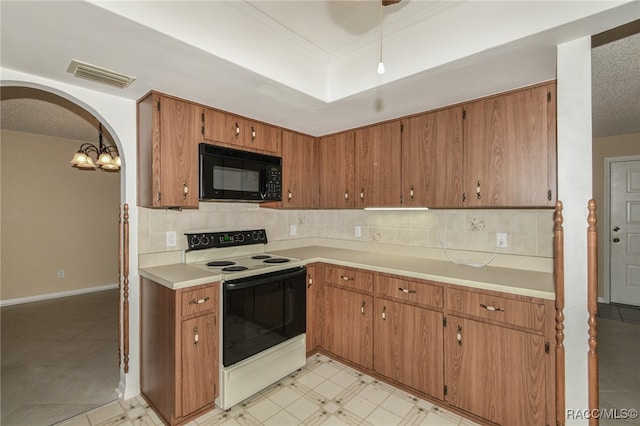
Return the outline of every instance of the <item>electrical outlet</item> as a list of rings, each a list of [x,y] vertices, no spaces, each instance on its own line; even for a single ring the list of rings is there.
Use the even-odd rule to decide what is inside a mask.
[[[496,236],[496,247],[499,248],[507,248],[508,244],[507,233],[497,233]]]
[[[63,269],[59,269],[57,273],[58,278],[60,279],[64,278],[65,274],[65,270]]]
[[[166,246],[169,247],[175,247],[177,243],[177,236],[176,231],[167,231],[166,236]]]
[[[297,233],[297,226],[295,224],[291,224],[293,225],[290,225],[290,236],[295,236]]]
[[[361,226],[355,226],[355,231],[354,229],[355,236],[356,238],[360,238],[362,235]]]

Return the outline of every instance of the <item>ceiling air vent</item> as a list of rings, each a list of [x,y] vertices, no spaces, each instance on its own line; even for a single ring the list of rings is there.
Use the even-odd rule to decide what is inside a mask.
[[[76,60],[72,60],[67,70],[67,72],[73,73],[77,77],[121,88],[127,88],[136,78],[93,65],[81,62]]]

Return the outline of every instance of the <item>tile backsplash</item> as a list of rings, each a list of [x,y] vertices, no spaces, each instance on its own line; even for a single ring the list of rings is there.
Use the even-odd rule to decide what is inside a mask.
[[[324,210],[282,210],[261,208],[254,204],[240,203],[201,203],[199,210],[186,210],[180,211],[139,208],[138,229],[140,254],[186,249],[186,239],[182,234],[186,232],[234,230],[265,228],[270,241],[279,241],[315,237],[432,248],[438,248],[442,245],[449,249],[494,253],[496,245],[496,233],[507,233],[507,248],[500,251],[507,254],[548,258],[552,257],[553,209],[519,210],[450,210],[404,211]],[[178,234],[177,247],[166,247],[166,231],[174,231]]]

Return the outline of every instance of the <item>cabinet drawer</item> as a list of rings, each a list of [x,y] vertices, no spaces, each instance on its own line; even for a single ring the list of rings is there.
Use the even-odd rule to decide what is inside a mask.
[[[536,330],[544,331],[545,315],[545,307],[543,303],[537,303],[533,301],[522,301],[499,296],[467,291],[451,288],[447,288],[446,295],[446,307],[448,311],[464,314]]]
[[[182,293],[181,300],[181,308],[182,316],[186,316],[206,311],[212,310],[215,308],[214,303],[214,292],[215,286],[209,286],[205,287],[201,287],[197,289],[190,290],[186,290]]]
[[[442,309],[443,305],[443,287],[426,281],[414,281],[392,276],[378,275],[376,278],[376,296],[391,298],[401,301],[413,303],[427,307]]]
[[[369,294],[373,294],[373,274],[365,271],[355,269],[347,268],[331,267],[329,266],[325,268],[324,275],[324,279],[327,284],[331,284],[335,286],[342,287],[357,291],[364,292]]]

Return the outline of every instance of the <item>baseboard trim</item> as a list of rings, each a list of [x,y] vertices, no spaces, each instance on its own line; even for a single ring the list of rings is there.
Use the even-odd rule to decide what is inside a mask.
[[[8,306],[39,301],[71,296],[90,293],[103,291],[118,288],[118,284],[111,284],[107,285],[80,289],[45,294],[5,300],[0,300],[0,307]]]

